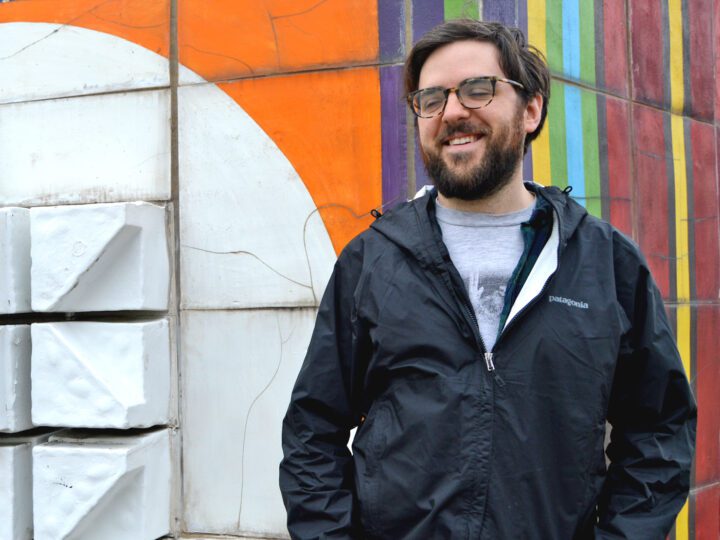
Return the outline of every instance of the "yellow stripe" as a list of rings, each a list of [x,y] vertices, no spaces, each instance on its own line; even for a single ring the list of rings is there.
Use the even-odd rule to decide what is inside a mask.
[[[688,501],[686,501],[677,517],[675,526],[676,530],[675,539],[678,540],[689,540],[689,514]]]
[[[547,118],[545,124],[540,134],[532,143],[533,175],[536,182],[546,185],[551,185],[550,139],[550,127]],[[546,0],[527,0],[528,20],[528,41],[540,50],[543,54],[547,56],[547,47],[546,28],[547,24],[546,11]]]
[[[690,274],[689,255],[688,201],[686,166],[686,157],[684,125],[682,116],[671,114],[672,147],[674,170],[675,226],[676,250],[676,285],[678,306],[677,311],[677,341],[680,354],[686,375],[690,376],[691,340]],[[689,540],[689,513],[687,500],[676,520],[676,540]]]
[[[670,75],[671,97],[671,107],[674,112],[682,113],[684,105],[684,87],[683,42],[682,0],[668,0],[669,35],[670,47]]]

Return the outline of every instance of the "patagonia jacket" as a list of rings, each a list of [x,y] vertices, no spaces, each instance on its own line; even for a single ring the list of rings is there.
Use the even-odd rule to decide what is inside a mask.
[[[657,289],[636,245],[610,225],[591,216],[560,189],[531,187],[553,207],[553,231],[516,299],[493,351],[485,351],[462,280],[451,262],[434,217],[434,193],[430,193],[388,212],[343,249],[321,303],[314,332],[283,423],[283,458],[279,479],[293,539],[488,539],[663,539],[687,497],[695,435],[696,407]],[[612,427],[606,468],[605,440],[606,420]],[[357,427],[351,453],[347,446],[350,429]]]

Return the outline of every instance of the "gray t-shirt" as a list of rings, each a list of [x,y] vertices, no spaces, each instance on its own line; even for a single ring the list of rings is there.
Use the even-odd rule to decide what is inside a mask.
[[[442,207],[439,202],[436,206],[436,215],[448,252],[464,283],[474,310],[483,342],[487,351],[492,351],[499,332],[499,323],[504,305],[506,287],[524,250],[524,245],[520,224],[529,220],[534,208],[534,204],[522,210],[506,214],[489,214],[473,212],[464,212]]]

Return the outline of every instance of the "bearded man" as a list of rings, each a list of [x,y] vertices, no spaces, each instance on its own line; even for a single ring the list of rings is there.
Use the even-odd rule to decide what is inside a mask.
[[[545,123],[551,78],[542,56],[525,42],[522,32],[499,24],[464,20],[445,22],[417,41],[406,62],[406,86],[432,188],[379,218],[341,252],[320,307],[315,330],[284,421],[280,481],[293,539],[662,539],[687,498],[695,435],[696,406],[664,312],[662,299],[637,246],[610,225],[590,215],[564,191],[523,181],[523,155]],[[349,431],[357,426],[351,454],[347,447]],[[606,424],[612,426],[611,441],[605,453]]]

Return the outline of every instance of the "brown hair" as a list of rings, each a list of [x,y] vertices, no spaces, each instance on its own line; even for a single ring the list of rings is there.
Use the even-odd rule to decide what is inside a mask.
[[[545,58],[537,48],[528,44],[521,30],[495,22],[487,22],[468,19],[459,19],[444,22],[429,31],[414,45],[405,62],[405,90],[407,94],[418,89],[420,72],[427,59],[434,51],[443,46],[458,41],[471,40],[493,43],[499,51],[499,64],[505,76],[522,84],[525,89],[515,88],[525,103],[538,93],[543,99],[541,118],[537,128],[525,137],[525,152],[530,143],[538,136],[545,122],[550,94],[550,74]]]

